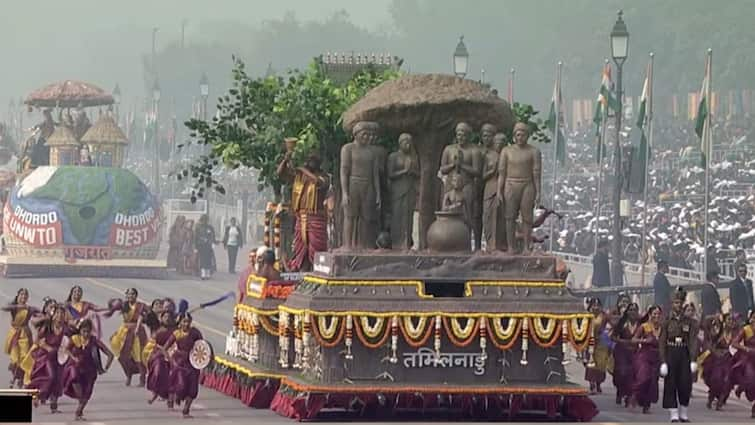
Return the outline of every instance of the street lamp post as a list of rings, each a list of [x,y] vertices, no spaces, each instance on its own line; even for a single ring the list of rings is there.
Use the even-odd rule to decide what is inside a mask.
[[[112,94],[114,101],[115,105],[116,121],[120,120],[119,119],[119,106],[121,102],[121,92],[120,88],[118,84],[116,84]]]
[[[468,64],[469,54],[467,49],[463,41],[464,37],[463,34],[460,38],[453,55],[453,67],[455,75],[463,79],[467,74],[468,70]]]
[[[160,194],[160,178],[159,163],[160,159],[159,144],[159,104],[161,96],[161,92],[159,84],[157,80],[155,80],[152,91],[153,108],[155,124],[153,137],[154,151],[153,169],[154,193],[158,197]]]
[[[628,48],[629,34],[622,16],[624,12],[620,10],[610,35],[610,44],[612,57],[617,67],[617,78],[616,93],[619,109],[615,114],[616,121],[615,123],[616,131],[614,161],[614,168],[615,186],[613,196],[613,201],[612,256],[611,279],[613,285],[623,286],[623,278],[622,259],[623,261],[621,204],[623,181],[621,166],[622,157],[621,152],[621,132],[623,105],[622,76],[623,65],[628,55]]]
[[[200,93],[202,100],[202,115],[201,113],[202,120],[207,120],[207,102],[209,94],[209,80],[206,74],[204,72],[200,79],[199,83]]]

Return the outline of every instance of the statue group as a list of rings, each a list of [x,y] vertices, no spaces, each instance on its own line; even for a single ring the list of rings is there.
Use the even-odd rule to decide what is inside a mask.
[[[443,149],[438,175],[443,181],[443,192],[437,202],[444,217],[455,216],[467,226],[466,235],[470,249],[481,250],[483,246],[487,252],[516,253],[519,246],[524,254],[530,252],[531,248],[534,207],[539,204],[541,185],[541,152],[529,143],[529,127],[523,123],[516,123],[513,134],[514,144],[506,146],[505,136],[489,123],[480,128],[481,145],[472,144],[472,127],[461,121],[455,128],[454,141]],[[340,174],[341,206],[343,210],[342,250],[353,251],[389,248],[405,252],[414,246],[412,235],[421,164],[415,151],[411,134],[404,133],[399,136],[398,150],[388,155],[383,147],[377,144],[380,128],[379,123],[363,121],[352,127],[353,141],[343,146],[340,153]],[[291,167],[289,154],[279,168],[279,173],[298,183],[293,185],[293,209],[297,217],[295,241],[299,241],[300,260],[296,266],[310,266],[315,251],[323,250],[325,236],[311,234],[324,232],[325,226],[321,224],[322,204],[329,183],[319,169],[319,160],[312,156],[305,167],[298,169]],[[304,208],[302,199],[310,200]]]
[[[442,211],[456,212],[469,228],[470,246],[474,239],[474,250],[480,250],[484,239],[486,251],[502,251],[513,253],[519,245],[525,253],[530,252],[534,209],[540,202],[542,160],[540,151],[527,143],[529,138],[529,126],[519,122],[514,129],[512,145],[506,146],[505,137],[491,124],[484,124],[480,131],[481,145],[472,144],[472,128],[462,121],[455,127],[455,141],[443,149],[438,175],[444,182],[440,205]],[[389,230],[393,249],[406,250],[412,248],[413,216],[415,207],[420,166],[412,144],[412,135],[405,133],[399,137],[399,150],[386,157],[384,149],[376,144],[380,126],[373,122],[360,122],[353,127],[354,141],[341,149],[341,191],[344,214],[343,249],[373,249],[379,232]],[[384,206],[383,197],[387,192],[390,214],[381,214]],[[517,229],[516,221],[519,217],[521,224]]]

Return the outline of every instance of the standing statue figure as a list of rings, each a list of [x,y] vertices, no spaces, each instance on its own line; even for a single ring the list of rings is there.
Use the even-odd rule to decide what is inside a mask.
[[[529,128],[527,124],[519,122],[514,127],[513,137],[515,144],[505,147],[501,152],[498,163],[499,170],[497,194],[499,200],[503,202],[506,225],[506,236],[509,253],[516,250],[516,222],[517,216],[521,216],[521,228],[524,253],[530,253],[532,240],[533,213],[535,206],[539,205],[541,190],[542,157],[540,151],[533,146],[527,144],[529,136]]]
[[[292,258],[288,262],[287,266],[290,271],[311,271],[314,261],[315,253],[327,251],[327,232],[326,197],[330,183],[328,177],[320,169],[320,157],[315,153],[310,153],[304,166],[295,168],[292,163],[292,157],[293,151],[288,151],[277,169],[277,174],[291,185],[291,211],[295,218],[293,248]]]
[[[463,176],[464,185],[463,190],[467,212],[465,216],[469,218],[469,224],[473,231],[477,231],[479,222],[481,229],[481,210],[479,197],[475,182],[481,178],[481,161],[479,149],[469,143],[471,134],[471,128],[466,122],[460,122],[455,128],[455,144],[450,144],[444,148],[441,159],[440,173],[446,177],[446,183],[444,189],[444,194],[450,190],[449,174],[454,170]],[[481,243],[481,234],[475,234],[475,249],[480,249]]]
[[[498,162],[500,151],[505,143],[502,133],[496,134],[496,128],[491,124],[483,124],[481,131],[482,146],[484,150],[482,179],[483,193],[482,205],[483,211],[482,217],[483,227],[482,233],[488,253],[497,250],[507,250],[507,245],[505,239],[505,220],[503,216],[503,208],[497,197],[498,171]]]
[[[377,138],[379,127],[377,123],[362,121],[356,124],[353,129],[354,141],[343,146],[341,150],[340,167],[340,176],[342,195],[342,206],[344,210],[343,233],[343,249],[374,249],[378,232],[378,223],[381,213],[381,171],[384,167],[380,160],[380,155],[372,145]]]
[[[399,136],[399,150],[390,154],[388,158],[388,171],[391,211],[391,223],[390,234],[393,248],[401,250],[407,250],[412,248],[413,220],[417,194],[417,185],[419,174],[418,162],[413,147],[412,135],[404,133]]]

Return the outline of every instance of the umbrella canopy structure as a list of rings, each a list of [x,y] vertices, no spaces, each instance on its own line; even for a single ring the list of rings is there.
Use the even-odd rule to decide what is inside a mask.
[[[114,103],[113,97],[98,86],[85,82],[70,80],[63,81],[48,85],[32,92],[25,100],[24,104],[35,107],[51,107],[72,108],[80,106],[87,107],[110,105]]]
[[[458,122],[465,122],[477,130],[485,123],[494,124],[500,132],[512,129],[514,118],[509,104],[490,91],[489,87],[477,82],[449,75],[431,74],[412,74],[385,82],[370,91],[343,114],[343,125],[348,134],[358,121],[374,121],[379,123],[382,129],[395,134],[407,132],[412,134],[420,165],[419,211],[420,215],[420,247],[425,248],[425,235],[434,218],[434,213],[438,209],[440,196],[440,180],[436,177],[444,146],[454,141],[453,128]]]

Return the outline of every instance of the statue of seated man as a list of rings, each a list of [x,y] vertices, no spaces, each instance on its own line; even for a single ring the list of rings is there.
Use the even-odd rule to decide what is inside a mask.
[[[469,225],[469,215],[464,190],[464,179],[461,174],[454,172],[449,175],[450,188],[443,197],[442,207],[442,211],[451,212],[456,213],[463,217],[464,221]]]

